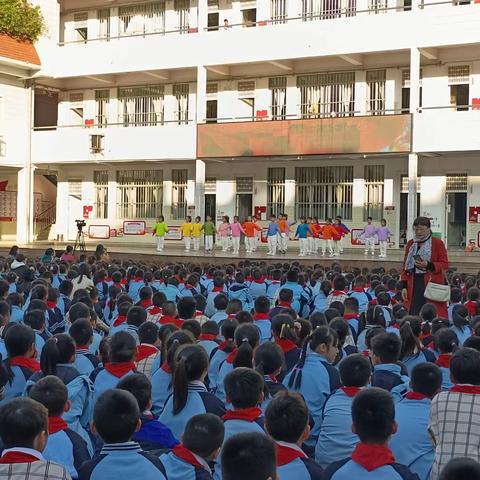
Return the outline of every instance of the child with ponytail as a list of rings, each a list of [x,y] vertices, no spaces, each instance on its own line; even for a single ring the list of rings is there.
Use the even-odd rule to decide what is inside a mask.
[[[300,357],[301,349],[297,346],[299,341],[294,319],[289,314],[277,314],[272,320],[272,333],[275,343],[279,346],[283,353],[285,361],[283,370],[278,377],[280,381],[297,363]]]
[[[23,394],[27,380],[35,373],[40,371],[40,363],[36,360],[35,335],[33,330],[28,326],[21,324],[10,324],[5,327],[4,337],[5,347],[8,355],[7,359],[0,363],[0,384],[3,388],[4,396],[0,402],[0,406],[10,400]]]
[[[34,374],[28,381],[26,385],[26,391],[28,392],[31,386],[46,376],[53,375],[59,378],[67,388],[68,394],[68,399],[71,404],[70,409],[62,416],[70,428],[81,436],[87,443],[90,453],[93,454],[93,450],[90,437],[87,431],[91,420],[92,398],[93,386],[91,381],[85,375],[81,375],[75,367],[76,353],[76,347],[73,338],[66,334],[57,334],[45,343],[40,359],[40,363],[41,371]]]
[[[453,385],[450,376],[450,361],[453,354],[459,347],[459,341],[455,332],[448,328],[442,328],[435,333],[434,340],[436,350],[440,353],[436,363],[437,366],[439,366],[442,373],[442,391],[448,391]]]
[[[285,377],[283,383],[290,390],[302,393],[314,422],[309,439],[304,443],[313,449],[317,441],[321,425],[323,407],[326,400],[341,384],[338,370],[332,365],[338,353],[338,340],[336,332],[328,327],[322,326],[314,330],[305,342],[299,362]]]
[[[258,328],[252,324],[241,324],[235,331],[234,339],[236,347],[221,364],[219,370],[217,380],[217,388],[215,394],[222,402],[226,401],[224,382],[226,375],[235,368],[240,367],[253,368],[253,353],[255,348],[259,345],[260,339],[260,333]]]
[[[464,341],[472,335],[472,330],[470,326],[469,317],[469,312],[466,306],[462,305],[456,305],[452,311],[452,319],[453,325],[451,328],[456,334],[458,338],[460,347],[463,346]]]
[[[168,427],[177,438],[181,438],[184,432],[187,423],[194,415],[207,413],[211,413],[220,417],[225,414],[224,404],[214,395],[207,391],[204,381],[208,371],[208,355],[200,345],[184,345],[175,352],[173,379],[173,394],[169,396],[159,420]]]

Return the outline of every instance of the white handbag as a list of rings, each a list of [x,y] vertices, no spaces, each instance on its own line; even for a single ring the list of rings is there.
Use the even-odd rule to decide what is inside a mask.
[[[446,302],[450,301],[451,288],[450,285],[439,284],[429,281],[425,289],[424,297],[429,300],[437,302]]]

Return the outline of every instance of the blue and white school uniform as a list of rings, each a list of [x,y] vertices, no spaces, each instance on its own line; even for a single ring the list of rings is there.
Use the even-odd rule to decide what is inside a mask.
[[[450,374],[450,361],[453,354],[440,354],[436,362],[436,364],[440,369],[442,373],[442,390],[445,391],[451,390],[449,389],[453,387],[453,382],[451,381]]]
[[[282,391],[287,391],[287,388],[279,381],[271,375],[264,375],[264,380],[267,393],[261,405],[261,409],[264,416],[268,405],[273,398],[276,394]]]
[[[207,354],[209,358],[210,359],[215,349],[218,349],[219,345],[219,343],[214,335],[205,334],[201,334],[199,338],[198,345],[202,346],[207,353]]]
[[[258,281],[254,280],[250,283],[249,288],[249,294],[254,302],[256,298],[267,295],[268,284],[263,280]]]
[[[272,336],[271,329],[271,322],[269,318],[269,314],[255,314],[253,318],[254,319],[253,324],[259,329],[260,335],[260,344],[266,343],[270,340]]]
[[[174,401],[173,394],[168,398],[163,409],[162,413],[159,417],[159,421],[168,427],[177,438],[181,438],[187,423],[194,415],[207,413],[211,413],[221,417],[226,413],[224,404],[214,395],[208,392],[206,387],[202,381],[194,381],[189,383],[188,388],[188,395],[185,407],[177,414],[173,414]]]
[[[132,279],[129,284],[128,294],[132,300],[134,304],[138,302],[140,299],[139,293],[141,288],[145,287],[145,283],[143,279],[140,280]]]
[[[5,384],[3,388],[4,398],[0,401],[0,405],[4,404],[10,400],[14,398],[22,396],[25,390],[26,385],[28,380],[35,372],[40,369],[38,362],[35,367],[31,367],[15,365],[11,365],[11,369],[13,373],[13,377],[12,381]],[[7,361],[9,360],[4,360],[4,365]],[[31,359],[26,359],[27,361],[31,361]]]
[[[450,327],[450,329],[454,331],[456,334],[458,338],[459,342],[459,346],[462,347],[464,342],[472,335],[472,331],[470,327],[468,325],[462,326],[464,327],[459,328],[455,326]]]
[[[413,355],[403,358],[402,361],[403,365],[406,367],[409,376],[411,375],[413,368],[417,365],[429,362],[434,363],[435,359],[433,354],[427,350],[423,351],[420,351]]]
[[[224,404],[226,401],[226,396],[225,392],[224,383],[225,378],[234,368],[233,364],[236,354],[236,350],[227,356],[227,357],[220,365],[217,378],[216,379],[216,387],[215,394]]]
[[[217,349],[212,351],[210,359],[209,369],[208,370],[208,374],[210,390],[215,391],[217,385],[217,381],[219,373],[220,367],[226,359],[230,354],[230,352],[225,352],[221,344]]]
[[[218,324],[222,323],[224,320],[228,318],[228,315],[225,310],[219,310],[221,311],[216,311],[210,318],[210,320],[214,321]]]
[[[243,310],[249,310],[252,306],[252,297],[251,297],[248,285],[245,283],[238,283],[234,282],[236,283],[231,284],[228,290],[228,295],[230,300],[236,299],[241,301]]]
[[[402,373],[402,367],[397,364],[379,364],[374,366],[371,383],[371,386],[378,387],[391,392],[394,397],[395,401],[399,401],[403,399],[409,388],[410,378]]]
[[[80,470],[79,477],[83,480],[118,480],[119,478],[132,479],[136,478],[144,480],[166,480],[165,470],[158,457],[143,451],[137,442],[128,442],[112,444],[105,444],[98,455],[93,460],[84,463]]]
[[[270,300],[272,302],[274,301],[281,286],[281,282],[278,280],[272,280],[268,286],[267,289],[266,295]]]
[[[92,374],[92,373],[99,365],[100,361],[95,355],[91,354],[89,348],[83,348],[77,347],[76,354],[76,359],[74,364],[79,373],[88,377]]]
[[[102,370],[96,375],[94,382],[94,386],[93,405],[95,404],[102,393],[109,389],[114,389],[121,380],[127,376],[136,373],[135,367],[134,363],[125,362],[125,368],[122,373],[112,374],[109,370],[109,364],[106,364]],[[120,364],[113,364],[113,366],[118,365],[122,365]]]
[[[348,294],[349,297],[356,298],[358,302],[359,306],[359,313],[363,313],[367,310],[369,302],[371,302],[373,297],[362,288],[358,287],[354,287]]]
[[[333,392],[339,388],[341,384],[338,370],[332,365],[328,361],[324,356],[313,351],[308,347],[303,368],[299,372],[297,366],[285,376],[283,383],[289,390],[296,391],[303,395],[314,423],[309,439],[304,443],[313,448],[317,441],[321,426],[323,409],[326,400]],[[298,388],[295,384],[298,380],[298,376],[292,386],[289,386],[290,379],[295,373],[300,374],[301,371],[301,380]]]
[[[276,442],[277,450],[277,470],[278,480],[323,480],[323,470],[314,460],[309,458],[297,445],[285,442],[278,441]]]
[[[207,462],[201,457],[195,454],[181,445],[180,445],[167,454],[161,455],[160,460],[165,470],[166,478],[169,480],[210,480],[212,477],[212,472]]]
[[[153,403],[152,410],[155,415],[160,415],[163,411],[165,403],[172,391],[172,375],[167,364],[163,364],[152,376],[151,380],[152,386],[152,401]]]
[[[23,323],[24,313],[21,307],[20,307],[16,305],[12,305],[11,309],[10,318],[10,323]]]
[[[395,418],[398,427],[397,431],[390,439],[389,444],[390,448],[394,454],[397,462],[406,466],[414,473],[418,475],[420,480],[429,480],[431,476],[431,472],[435,455],[435,450],[428,429],[429,418],[431,403],[431,399],[421,395],[409,392],[404,400],[396,404],[395,409]]]

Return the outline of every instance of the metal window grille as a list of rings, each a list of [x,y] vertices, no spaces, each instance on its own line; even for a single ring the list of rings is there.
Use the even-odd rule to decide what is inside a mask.
[[[301,14],[303,21],[309,21],[321,19],[335,18],[341,16],[341,0],[302,0],[302,12]]]
[[[206,93],[208,96],[215,97],[216,99],[216,95],[218,94],[218,83],[208,82],[206,88]]]
[[[120,6],[118,15],[119,21],[119,35],[124,36],[141,35],[149,33],[161,33],[165,31],[165,1],[160,2],[132,5]]]
[[[448,67],[448,79],[449,85],[469,84],[470,80],[470,65],[453,65]]]
[[[373,14],[386,13],[388,12],[387,7],[387,0],[369,0],[368,7],[369,13]]]
[[[164,85],[158,85],[156,86],[124,87],[118,89],[119,111],[119,122],[126,126],[151,126],[162,125],[164,121]]]
[[[267,210],[269,215],[275,215],[277,218],[280,213],[285,212],[285,189],[286,169],[282,167],[277,168],[268,168],[267,175]]]
[[[271,91],[271,116],[272,120],[284,120],[286,117],[286,105],[287,85],[287,81],[286,77],[276,77],[272,78],[269,78],[269,87]]]
[[[297,85],[300,89],[301,101],[301,110],[302,118],[319,118],[329,116],[337,116],[341,117],[354,115],[355,91],[355,72],[342,72],[338,73],[330,73],[307,75],[297,77]]]
[[[189,115],[189,84],[177,84],[173,86],[173,95],[175,96],[176,104],[176,113],[175,111],[176,119],[179,124],[187,124]]]
[[[215,194],[216,192],[216,187],[217,181],[215,177],[206,177],[205,182],[205,193],[208,194]]]
[[[132,218],[136,219],[141,218],[156,218],[162,214],[163,204],[163,170],[119,170],[116,175],[117,185],[117,218],[121,218],[125,219]]]
[[[173,169],[172,172],[172,218],[176,220],[185,218],[187,214],[187,203],[186,194],[188,183],[188,169]]]
[[[367,103],[368,101],[368,113],[375,115],[381,115],[385,113],[385,101],[386,79],[386,70],[371,70],[366,72],[366,78],[368,94]]]
[[[401,175],[401,193],[408,193],[408,175]],[[417,184],[416,188],[417,192],[420,192],[421,190],[421,178],[419,175],[417,178]]]
[[[110,8],[106,8],[97,10],[97,16],[99,27],[99,33],[98,37],[101,39],[110,39]]]
[[[84,99],[83,93],[71,93],[70,92],[69,97],[70,106],[73,107],[79,106],[83,106],[83,97]]]
[[[107,127],[108,123],[108,116],[110,96],[110,92],[107,88],[106,90],[95,90],[96,115],[96,120],[95,122],[98,127],[101,128]]]
[[[174,0],[174,9],[177,14],[178,30],[182,33],[188,33],[189,25],[190,0]]]
[[[95,198],[94,203],[94,217],[98,219],[104,219],[108,218],[108,171],[94,171],[94,194]]]
[[[236,177],[236,192],[239,193],[253,193],[253,177]]]
[[[364,214],[364,220],[371,216],[375,220],[380,220],[383,218],[384,198],[384,182],[385,178],[383,165],[376,165],[370,166],[364,166],[365,193]]]
[[[68,192],[69,196],[72,196],[80,200],[82,199],[82,180],[80,179],[68,179]]]
[[[271,0],[271,20],[275,23],[285,23],[287,16],[286,4],[287,0]]]
[[[239,96],[240,97],[242,98],[254,96],[255,92],[255,82],[253,79],[252,81],[248,80],[249,81],[238,81],[237,88]]]
[[[410,86],[410,70],[408,69],[402,71],[402,88],[409,88]],[[423,70],[421,68],[420,70],[420,85],[422,85],[423,74]]]
[[[353,190],[353,166],[339,166],[335,167],[295,167],[296,193],[296,218],[303,216],[317,217],[320,219],[333,218],[338,215],[342,216],[345,220],[352,220]]]
[[[446,192],[466,192],[468,188],[468,179],[467,174],[447,174],[446,179]]]

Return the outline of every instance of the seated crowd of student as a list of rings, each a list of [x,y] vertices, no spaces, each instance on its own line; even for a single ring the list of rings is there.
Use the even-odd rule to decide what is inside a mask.
[[[449,273],[452,290],[448,318],[439,318],[434,306],[426,303],[418,317],[409,315],[402,301],[398,271],[369,270],[342,271],[339,265],[306,267],[298,263],[269,266],[244,261],[237,265],[145,264],[85,256],[76,261],[56,261],[53,254],[32,262],[18,252],[0,261],[0,388],[0,478],[60,480],[118,480],[119,476],[149,480],[460,480],[480,480],[480,279]]]

